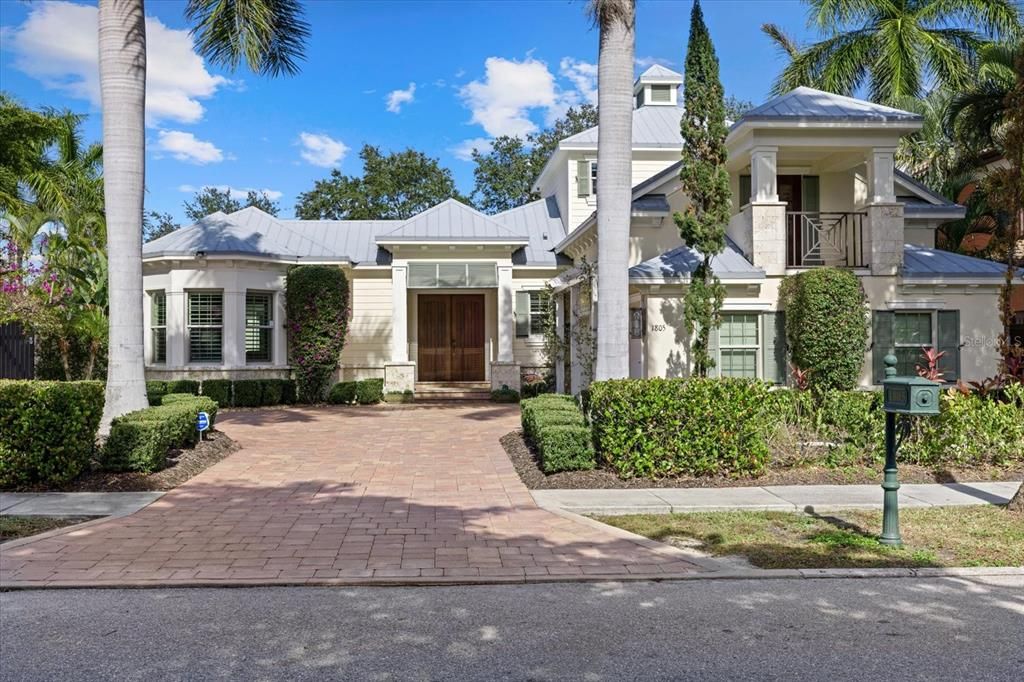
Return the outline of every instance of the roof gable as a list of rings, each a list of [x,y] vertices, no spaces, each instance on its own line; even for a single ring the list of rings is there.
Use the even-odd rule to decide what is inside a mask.
[[[404,242],[490,242],[523,243],[529,241],[525,235],[514,233],[492,218],[454,199],[449,199],[404,221],[398,228],[377,237],[377,243],[382,244]]]
[[[870,102],[806,87],[798,87],[746,112],[735,125],[748,121],[837,121],[888,122],[915,122],[923,120],[921,115]]]

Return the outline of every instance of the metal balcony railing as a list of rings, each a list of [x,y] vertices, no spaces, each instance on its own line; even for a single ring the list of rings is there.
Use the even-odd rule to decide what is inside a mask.
[[[787,267],[818,267],[825,266],[848,267],[865,267],[867,263],[864,238],[864,213],[848,212],[786,212],[787,240]]]

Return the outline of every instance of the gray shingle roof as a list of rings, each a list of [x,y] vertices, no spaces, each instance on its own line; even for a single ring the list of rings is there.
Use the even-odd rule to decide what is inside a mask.
[[[629,281],[662,280],[688,280],[704,257],[698,251],[688,246],[683,245],[629,268]],[[726,250],[712,258],[711,262],[714,273],[722,279],[743,279],[758,280],[766,278],[764,271],[752,265],[743,255],[740,250],[732,241],[727,239]]]
[[[862,121],[885,122],[911,122],[923,120],[921,115],[857,99],[806,87],[798,87],[763,104],[745,113],[735,125],[748,121]]]
[[[551,266],[571,262],[566,257],[554,255],[553,247],[565,237],[565,230],[561,220],[556,200],[552,196],[490,217],[514,233],[527,235],[530,243],[512,254],[512,263],[518,265]]]
[[[683,142],[680,133],[680,121],[683,110],[681,106],[645,106],[634,109],[632,125],[632,148],[682,148]],[[558,148],[563,149],[597,149],[598,127],[596,126],[562,140]]]
[[[902,273],[904,278],[991,278],[997,280],[1005,276],[1007,265],[988,260],[921,246],[906,244],[904,248],[904,264]]]
[[[654,81],[660,81],[673,80],[681,83],[683,80],[683,75],[659,64],[654,64],[638,76],[637,82]]]
[[[520,243],[528,241],[526,235],[514,233],[492,218],[454,199],[449,199],[404,221],[400,227],[377,237],[377,244],[384,244],[400,242],[437,241],[468,241]]]

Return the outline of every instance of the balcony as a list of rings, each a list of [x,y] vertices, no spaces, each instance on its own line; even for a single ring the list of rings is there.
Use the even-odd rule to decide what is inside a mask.
[[[786,265],[790,268],[805,268],[826,266],[856,268],[868,266],[865,253],[864,224],[865,213],[851,212],[786,212]]]

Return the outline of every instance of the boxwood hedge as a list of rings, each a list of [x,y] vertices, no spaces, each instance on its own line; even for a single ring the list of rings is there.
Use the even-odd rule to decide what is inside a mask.
[[[194,446],[200,436],[196,428],[198,412],[205,412],[209,415],[211,428],[215,422],[218,407],[217,403],[208,397],[185,394],[167,394],[162,405],[129,413],[113,420],[109,437],[104,445],[101,460],[105,469],[116,471],[135,471],[149,473],[165,467],[168,453],[172,448],[188,448]]]

